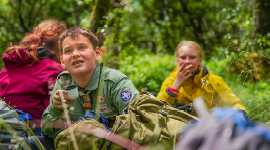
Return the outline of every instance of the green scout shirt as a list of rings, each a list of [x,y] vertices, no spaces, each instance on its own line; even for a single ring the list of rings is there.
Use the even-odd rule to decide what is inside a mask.
[[[98,97],[98,87],[101,74],[101,67],[99,63],[94,72],[92,79],[88,85],[85,89],[85,91],[91,90],[90,96],[92,104],[92,109],[97,108],[101,115],[104,115],[106,118],[121,114],[122,110],[129,105],[129,104],[139,93],[137,89],[136,89],[134,85],[128,77],[119,71],[112,69],[104,67],[102,69],[102,73],[104,76],[103,90],[102,97]],[[63,113],[63,109],[60,110],[54,107],[52,103],[53,96],[56,91],[60,89],[67,85],[76,84],[67,70],[58,75],[58,77],[50,98],[50,104],[43,113],[41,125],[42,129],[42,134],[50,137],[54,137],[55,133],[60,129],[53,129],[54,120],[57,120]],[[83,96],[79,95],[79,97],[73,101],[75,103],[70,104],[68,110],[73,107],[73,111],[69,111],[69,116],[71,121],[78,121],[79,117],[83,117],[86,111],[83,106],[84,101],[83,100]],[[99,100],[100,105],[96,108],[96,101]],[[94,111],[97,112],[97,110]]]

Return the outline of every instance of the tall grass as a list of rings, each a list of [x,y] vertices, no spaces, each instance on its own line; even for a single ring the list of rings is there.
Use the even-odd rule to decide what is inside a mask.
[[[240,74],[232,73],[227,73],[225,69],[229,67],[228,65],[232,61],[229,57],[225,59],[220,60],[216,59],[213,59],[207,62],[205,62],[205,64],[212,73],[222,76],[225,82],[229,85],[231,89],[238,97],[246,108],[247,109],[249,118],[253,120],[265,123],[270,123],[270,96],[269,98],[270,92],[270,79],[266,80],[261,80],[258,82],[254,82],[250,80],[243,81],[240,77]]]

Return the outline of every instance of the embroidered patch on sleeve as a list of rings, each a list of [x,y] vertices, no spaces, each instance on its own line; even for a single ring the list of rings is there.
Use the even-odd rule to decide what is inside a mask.
[[[99,96],[98,98],[100,102],[103,102],[104,101],[104,97],[103,96]]]
[[[130,92],[126,90],[122,91],[121,95],[121,99],[124,101],[129,101],[130,100],[132,96]]]

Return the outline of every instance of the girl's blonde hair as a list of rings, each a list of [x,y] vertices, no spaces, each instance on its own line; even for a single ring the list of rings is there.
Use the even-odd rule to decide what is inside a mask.
[[[181,41],[178,45],[175,50],[175,54],[174,55],[176,59],[178,56],[178,51],[181,46],[186,46],[196,49],[198,53],[199,57],[199,58],[203,58],[203,54],[202,50],[200,46],[197,42],[193,41]]]

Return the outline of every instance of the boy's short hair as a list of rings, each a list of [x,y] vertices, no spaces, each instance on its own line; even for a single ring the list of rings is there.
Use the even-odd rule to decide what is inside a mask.
[[[94,50],[95,50],[95,48],[99,46],[99,41],[96,35],[89,30],[85,30],[78,27],[73,27],[67,30],[63,33],[61,34],[59,38],[60,46],[61,56],[63,53],[62,45],[65,38],[69,36],[73,39],[75,39],[78,35],[82,35],[88,38],[88,39],[92,45]]]
[[[200,58],[203,58],[203,52],[200,46],[197,42],[193,41],[181,41],[178,45],[175,50],[175,57],[179,56],[178,55],[178,49],[182,46],[186,46],[196,49]]]

